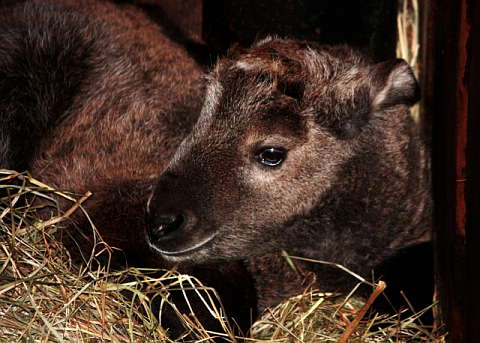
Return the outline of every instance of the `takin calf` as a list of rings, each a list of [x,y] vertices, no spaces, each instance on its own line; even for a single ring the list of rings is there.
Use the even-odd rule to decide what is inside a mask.
[[[210,75],[205,102],[199,119],[190,135],[183,141],[172,160],[160,176],[147,210],[147,230],[151,245],[165,260],[181,263],[213,263],[219,261],[245,260],[254,281],[260,310],[300,291],[302,277],[294,273],[278,252],[285,249],[291,255],[340,264],[365,276],[402,248],[431,240],[431,208],[429,160],[408,108],[418,99],[418,85],[407,62],[398,60],[376,64],[359,52],[346,47],[328,47],[305,42],[268,38],[248,50],[234,49],[220,61]],[[331,291],[351,285],[344,273],[324,264],[297,262],[302,275],[313,274],[315,287]]]
[[[428,159],[407,108],[417,99],[417,84],[406,62],[396,61],[375,64],[356,50],[270,38],[245,51],[235,47],[209,75],[207,88],[201,81],[203,69],[169,33],[136,8],[98,1],[44,0],[1,10],[0,20],[0,168],[27,170],[47,184],[81,194],[90,189],[94,194],[83,204],[105,241],[121,250],[116,263],[145,267],[170,268],[178,264],[179,271],[192,274],[218,291],[228,314],[245,334],[255,313],[305,289],[305,279],[326,292],[349,286],[353,281],[330,266],[297,261],[298,274],[291,269],[281,254],[282,249],[293,255],[338,263],[366,276],[382,262],[401,249],[430,239],[431,204]],[[79,211],[71,218],[76,222],[62,239],[72,252],[79,246],[87,253],[92,247],[89,220]],[[173,313],[164,310],[161,323],[175,339],[184,329]],[[198,309],[197,316],[213,331],[218,322]],[[178,295],[180,311],[188,309]]]

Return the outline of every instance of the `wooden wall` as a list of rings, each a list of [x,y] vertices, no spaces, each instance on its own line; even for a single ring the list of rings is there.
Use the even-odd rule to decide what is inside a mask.
[[[184,33],[195,40],[202,39],[214,54],[223,53],[235,42],[248,48],[256,39],[269,34],[274,34],[284,37],[301,38],[331,44],[347,43],[369,51],[380,60],[395,58],[396,36],[396,20],[397,0],[295,0],[291,1],[279,0],[140,0],[112,0],[121,3],[134,3],[143,7],[153,16],[177,26]],[[216,58],[212,56],[213,63]]]
[[[440,303],[438,319],[444,320],[449,342],[480,342],[480,305],[478,293],[480,286],[480,228],[479,224],[480,208],[480,119],[480,3],[475,4],[475,0],[430,0],[428,8],[428,30],[426,40],[427,52],[425,61],[426,73],[426,90],[424,102],[426,121],[432,124],[432,169],[435,206],[435,238],[436,282],[438,299]]]
[[[227,1],[209,0],[204,0],[203,15],[203,37],[206,43],[223,52],[234,42],[238,43],[243,46],[250,46],[258,37],[262,37],[268,34],[276,34],[282,37],[291,37],[331,44],[346,43],[364,48],[382,60],[395,57],[396,37],[396,22],[397,0],[296,0],[292,1],[278,0],[231,0]]]

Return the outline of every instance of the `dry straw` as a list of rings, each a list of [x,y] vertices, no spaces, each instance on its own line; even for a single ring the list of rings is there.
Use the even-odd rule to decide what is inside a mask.
[[[1,170],[0,175],[0,230],[0,342],[164,342],[170,340],[149,306],[155,297],[164,306],[175,306],[169,303],[169,291],[176,289],[182,289],[186,296],[193,291],[199,294],[215,316],[221,318],[222,311],[214,305],[215,291],[203,286],[195,278],[172,271],[164,271],[161,277],[154,278],[149,275],[159,271],[133,268],[122,271],[109,272],[107,268],[95,267],[95,254],[85,258],[86,264],[74,265],[67,250],[55,237],[55,233],[64,229],[63,225],[74,210],[81,210],[81,202],[88,198],[88,194],[76,201],[73,195],[55,190],[32,178],[27,174]],[[213,336],[200,326],[194,316],[178,315],[196,340],[207,339]],[[60,196],[72,200],[72,208],[63,215],[58,208],[55,196]],[[51,213],[50,219],[43,221],[39,219],[37,213],[40,209]],[[96,235],[97,246],[111,249]],[[227,333],[229,326],[221,320]]]
[[[417,79],[419,79],[421,73],[419,60],[420,46],[420,12],[418,0],[399,0],[399,4],[397,16],[397,39],[396,54],[398,58],[403,58],[409,63]],[[411,110],[412,116],[417,123],[417,125],[420,121],[420,103],[416,103]]]
[[[85,257],[85,263],[78,265],[72,263],[69,253],[61,243],[56,240],[55,234],[66,227],[71,212],[83,210],[81,204],[90,195],[78,196],[52,189],[24,173],[0,170],[0,342],[172,342],[149,306],[154,299],[163,307],[170,306],[169,295],[172,290],[183,290],[188,303],[188,294],[195,292],[202,297],[211,314],[218,318],[224,329],[222,333],[209,332],[201,326],[194,314],[177,314],[195,342],[210,341],[216,337],[222,337],[228,342],[236,341],[229,322],[222,316],[224,309],[215,305],[219,301],[214,290],[204,286],[195,278],[172,271],[163,271],[160,277],[157,270],[131,268],[123,271],[110,271],[96,262],[96,254]],[[403,320],[399,321],[397,316],[388,317],[376,315],[369,310],[373,299],[381,293],[383,285],[379,283],[371,298],[366,301],[350,296],[342,298],[336,295],[311,291],[283,302],[273,309],[268,309],[253,327],[253,335],[246,341],[261,342],[442,342],[444,337],[438,338],[419,324],[418,318],[425,310],[416,314],[401,313]],[[56,197],[64,197],[72,202],[72,208],[65,213],[60,212]],[[96,238],[97,247],[108,252],[109,248],[97,233]],[[38,219],[38,211],[51,214],[47,221]],[[296,258],[286,256],[293,263]]]

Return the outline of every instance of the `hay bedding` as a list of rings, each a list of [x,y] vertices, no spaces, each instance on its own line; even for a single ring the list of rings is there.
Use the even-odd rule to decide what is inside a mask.
[[[81,202],[88,198],[89,194],[79,197],[55,190],[30,177],[27,173],[0,170],[0,298],[0,342],[171,342],[149,305],[155,297],[160,297],[162,306],[174,306],[169,301],[169,290],[182,288],[187,299],[189,292],[196,292],[201,295],[213,315],[221,319],[223,310],[214,306],[215,291],[201,285],[199,281],[187,275],[182,275],[174,271],[165,271],[161,278],[149,277],[155,270],[135,269],[108,272],[108,265],[101,268],[95,261],[96,255],[85,256],[85,263],[81,265],[73,264],[65,247],[55,239],[54,234],[65,228],[70,214],[75,210],[82,211]],[[369,300],[365,301],[357,297],[343,297],[311,291],[285,301],[272,309],[267,309],[260,320],[254,324],[251,338],[246,341],[285,342],[442,342],[445,338],[423,327],[419,318],[426,309],[413,315],[409,309],[393,317],[380,316],[369,309],[374,299],[382,290],[380,283]],[[193,314],[187,315],[178,314],[196,341],[207,341],[220,335],[228,341],[235,341],[231,328],[234,323],[227,323],[220,319],[226,332],[218,333],[206,332]],[[72,201],[72,208],[64,214],[60,211],[53,196],[54,193]],[[36,214],[39,206],[51,213],[50,220],[41,221]],[[95,236],[97,248],[110,251],[97,232]]]

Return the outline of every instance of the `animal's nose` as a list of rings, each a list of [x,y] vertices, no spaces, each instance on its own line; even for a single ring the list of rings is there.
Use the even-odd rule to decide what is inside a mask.
[[[146,218],[146,225],[149,238],[152,243],[153,243],[171,234],[178,229],[182,227],[185,221],[184,215],[180,213],[175,213],[172,212],[168,213],[155,213],[151,214],[147,213]]]

